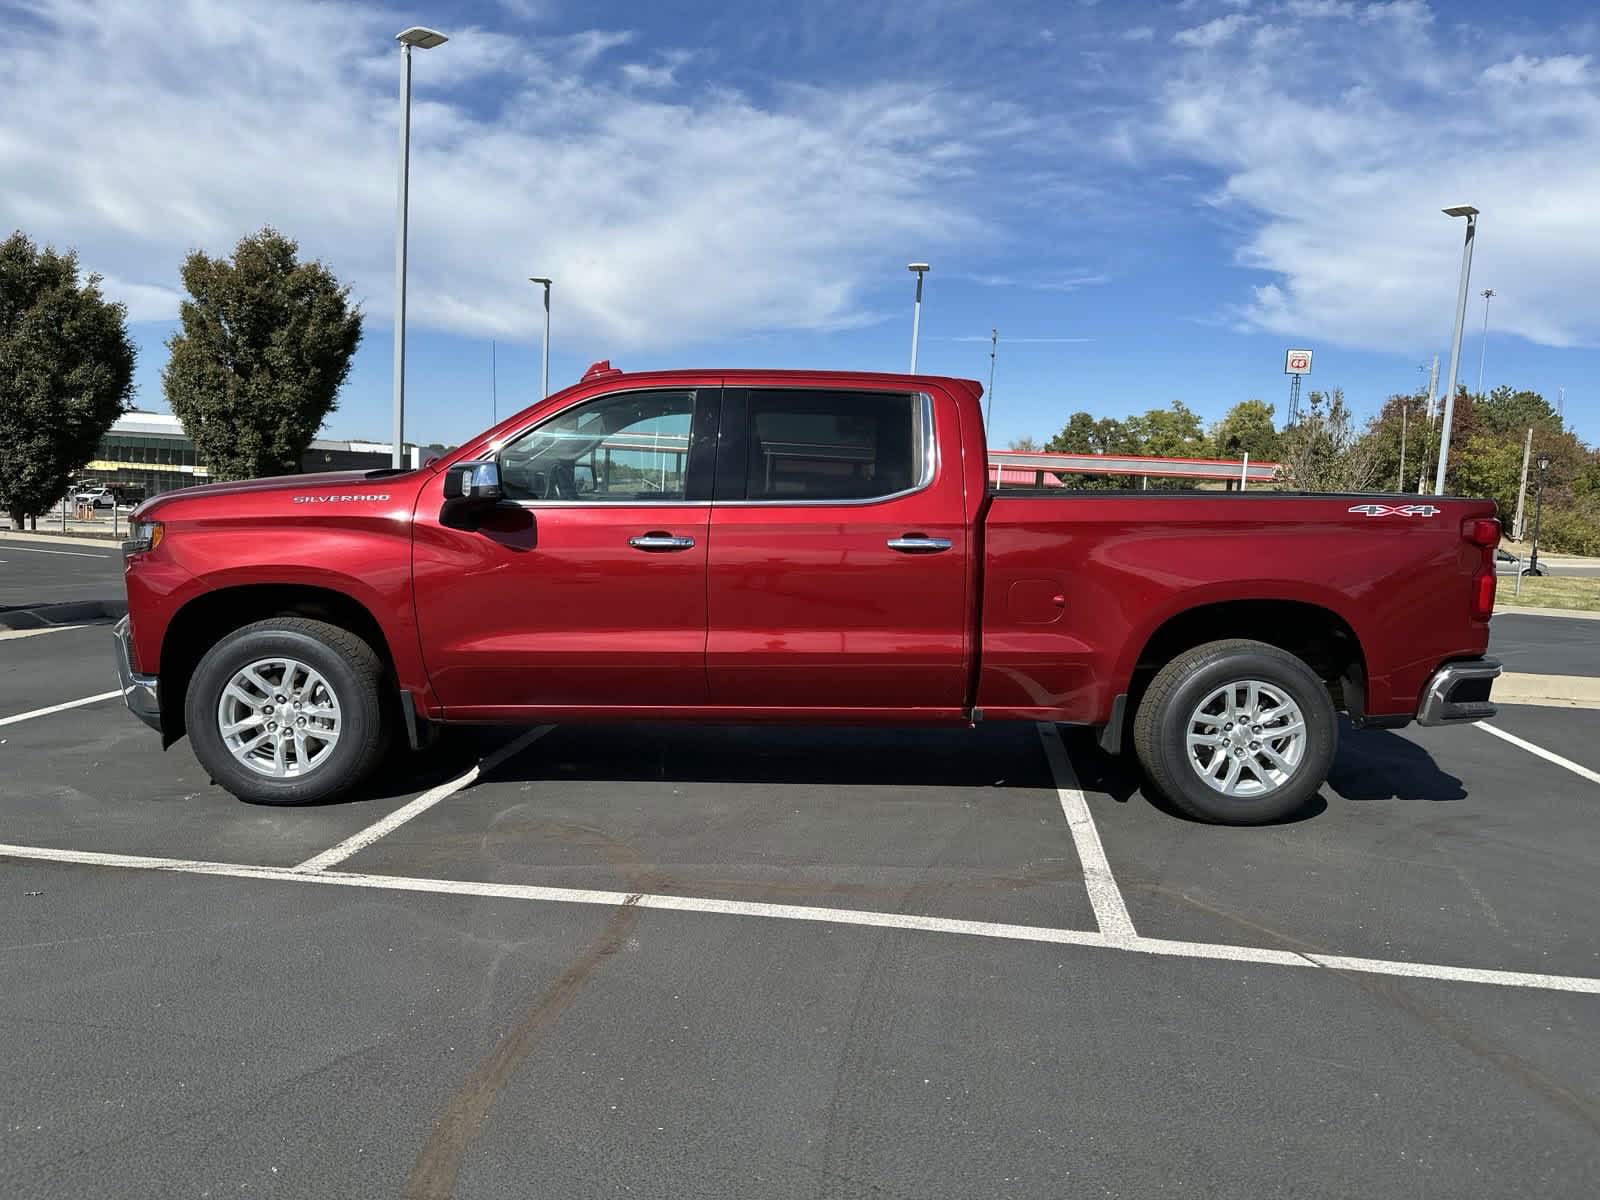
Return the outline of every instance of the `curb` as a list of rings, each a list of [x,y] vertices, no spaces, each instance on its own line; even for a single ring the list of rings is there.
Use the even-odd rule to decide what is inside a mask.
[[[4,610],[0,610],[0,630],[27,630],[43,628],[54,625],[75,624],[91,621],[118,619],[127,613],[126,601],[81,601],[41,605]]]
[[[99,533],[62,534],[0,528],[0,545],[9,540],[19,543],[36,542],[48,544],[106,546],[115,550],[120,544],[120,538],[125,535],[125,529],[122,535],[113,535],[109,532]]]
[[[1512,673],[1502,673],[1492,689],[1492,699],[1498,703],[1600,709],[1600,677]]]
[[[1600,612],[1588,610],[1561,609],[1510,605],[1496,606],[1493,616],[1497,617],[1507,615],[1527,615],[1539,617],[1553,617],[1586,620],[1600,620]]]

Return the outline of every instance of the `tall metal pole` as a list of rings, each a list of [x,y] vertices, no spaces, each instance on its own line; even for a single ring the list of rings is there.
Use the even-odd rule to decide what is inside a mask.
[[[411,73],[411,43],[401,42],[401,79],[400,90],[401,112],[396,247],[396,299],[394,320],[392,442],[392,467],[402,467],[403,447],[407,245],[409,152]]]
[[[492,339],[491,344],[491,386],[492,408],[492,424],[498,424],[497,411],[497,348],[496,341]]]
[[[1475,237],[1477,210],[1462,211],[1467,221],[1458,292],[1458,299],[1440,437],[1440,446],[1435,479],[1435,495],[1443,495],[1448,462],[1449,443],[1453,419],[1457,377],[1469,286],[1471,262]]]
[[[1527,432],[1520,476],[1517,508],[1514,520],[1513,531],[1513,539],[1521,542],[1524,529],[1524,519],[1525,497],[1531,450],[1532,426]]]
[[[1481,294],[1484,300],[1484,315],[1482,335],[1480,341],[1480,365],[1476,395],[1483,396],[1483,387],[1484,365],[1486,356],[1487,334],[1487,328],[1489,312],[1489,302],[1495,295],[1493,288],[1484,290]]]
[[[917,279],[915,297],[910,366],[910,373],[915,374],[917,370],[918,345],[920,326],[920,313],[922,301],[924,275],[930,268],[928,263],[917,262],[908,265],[908,269],[916,274]]]
[[[994,389],[995,367],[998,335],[997,328],[991,328],[991,367],[988,391],[986,397],[985,422],[985,433],[987,438],[989,431]]]
[[[544,328],[541,359],[541,398],[548,397],[549,389],[550,323],[551,319],[550,300],[551,283],[547,280],[544,285],[543,297],[544,305]]]
[[[1400,458],[1396,491],[1404,491],[1405,466],[1409,404],[1410,396],[1402,397],[1402,435],[1400,447]]]
[[[1536,576],[1541,574],[1538,565],[1538,544],[1542,511],[1542,495],[1548,468],[1548,458],[1542,453],[1539,465],[1538,487],[1536,493],[1536,509],[1530,558],[1527,573]]]
[[[1434,408],[1437,388],[1438,364],[1438,355],[1434,354],[1429,378],[1426,413],[1430,432],[1435,418]],[[1417,486],[1417,494],[1424,494],[1429,462],[1428,441],[1424,436],[1423,444],[1422,465]]]

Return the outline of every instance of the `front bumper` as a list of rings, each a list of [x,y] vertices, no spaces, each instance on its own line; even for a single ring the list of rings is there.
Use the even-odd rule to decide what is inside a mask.
[[[130,712],[159,733],[163,730],[159,697],[159,681],[157,676],[140,674],[133,671],[129,648],[130,625],[128,616],[124,616],[112,628],[116,648],[115,655],[119,683],[125,703]]]
[[[1493,680],[1501,674],[1502,666],[1498,661],[1486,658],[1448,663],[1436,672],[1425,689],[1417,715],[1418,725],[1429,726],[1484,720],[1496,716],[1497,708],[1489,699]]]

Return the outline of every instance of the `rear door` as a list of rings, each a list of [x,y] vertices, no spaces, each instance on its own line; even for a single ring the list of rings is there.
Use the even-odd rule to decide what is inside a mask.
[[[707,584],[709,703],[754,709],[961,710],[966,692],[968,534],[962,484],[960,431],[955,405],[947,396],[887,388],[751,387],[725,389],[719,434]]]

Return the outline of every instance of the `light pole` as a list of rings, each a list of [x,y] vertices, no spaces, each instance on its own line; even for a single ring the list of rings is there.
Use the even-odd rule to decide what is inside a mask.
[[[1446,215],[1466,218],[1467,223],[1458,291],[1458,299],[1447,384],[1442,417],[1439,456],[1436,469],[1435,495],[1443,495],[1452,422],[1458,369],[1477,217],[1479,210],[1469,205],[1457,205],[1442,210]]]
[[[915,374],[917,370],[917,357],[924,274],[931,269],[929,264],[924,262],[915,262],[908,265],[908,270],[916,274],[917,278],[914,307],[914,314],[911,349],[910,373]]]
[[[988,391],[986,397],[985,422],[985,432],[986,438],[989,432],[994,388],[994,383],[998,336],[997,328],[991,328],[991,367]]]
[[[547,277],[530,277],[530,282],[543,285],[544,331],[542,347],[541,390],[541,398],[548,396],[550,328],[550,298],[552,279]]]
[[[397,232],[396,237],[396,301],[394,321],[393,388],[393,432],[392,465],[399,469],[403,464],[406,282],[411,73],[411,52],[413,47],[426,50],[439,46],[448,40],[444,34],[416,25],[406,29],[395,36],[401,44],[401,105]]]
[[[1536,510],[1529,564],[1526,574],[1538,576],[1543,574],[1538,565],[1538,543],[1542,510],[1542,494],[1551,460],[1550,455],[1542,452],[1537,460],[1538,472],[1538,486],[1536,494]]]
[[[1487,328],[1489,312],[1489,302],[1496,294],[1492,288],[1487,288],[1481,294],[1484,300],[1484,317],[1482,335],[1480,341],[1480,367],[1476,395],[1481,397],[1483,393],[1483,381],[1487,339]]]

